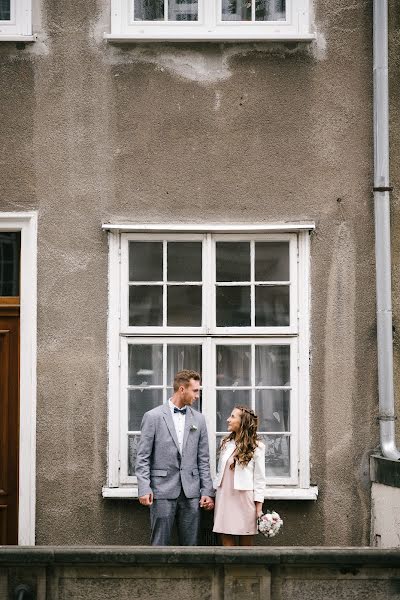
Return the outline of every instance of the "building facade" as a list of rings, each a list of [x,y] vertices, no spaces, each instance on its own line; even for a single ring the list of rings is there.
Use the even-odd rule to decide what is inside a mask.
[[[281,512],[286,523],[277,545],[368,545],[370,532],[369,455],[378,448],[374,244],[372,189],[372,16],[369,4],[319,0],[188,2],[93,0],[59,3],[43,0],[2,0],[0,7],[0,67],[2,108],[2,182],[0,212],[0,329],[5,331],[2,364],[4,433],[3,486],[8,543],[67,544],[148,544],[148,513],[137,501],[134,460],[143,412],[167,400],[174,371],[190,367],[202,371],[201,406],[208,423],[212,467],[229,412],[235,404],[250,404],[260,416],[260,433],[267,446],[266,506]],[[204,514],[202,541],[212,543],[210,515]],[[21,369],[8,367],[20,356]]]

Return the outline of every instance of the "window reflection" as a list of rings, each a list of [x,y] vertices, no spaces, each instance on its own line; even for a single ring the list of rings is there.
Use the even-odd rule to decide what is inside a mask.
[[[162,385],[163,381],[162,367],[163,357],[162,344],[139,344],[141,345],[132,344],[128,345],[128,384],[143,387],[151,385]]]
[[[266,447],[266,477],[290,477],[290,437],[286,435],[275,435],[277,436],[269,435],[262,435],[261,438]]]
[[[138,435],[130,435],[128,438],[128,476],[135,476],[135,469],[137,453],[140,436]]]
[[[289,286],[256,286],[255,294],[256,302],[255,306],[256,322],[256,326],[286,326],[290,325],[289,294]]]
[[[163,402],[163,389],[143,389],[141,390],[129,390],[128,403],[128,431],[139,431],[144,413],[162,404]]]
[[[19,282],[20,260],[20,232],[0,232],[0,296],[19,296]]]
[[[247,345],[237,345],[225,346],[221,345],[217,347],[217,386],[225,387],[228,386],[247,386],[251,385],[250,367],[251,365],[251,346]]]
[[[164,0],[134,0],[134,20],[153,20],[155,21],[164,20]]]
[[[168,345],[167,354],[167,384],[172,385],[175,374],[179,371],[186,369],[195,370],[201,374],[201,357],[202,349],[200,345],[172,345]]]
[[[289,418],[290,396],[290,391],[286,390],[257,390],[255,398],[255,410],[259,419],[258,430],[265,432],[274,432],[289,431]]]
[[[0,20],[9,21],[11,17],[11,0],[0,0]]]
[[[290,345],[274,345],[256,345],[255,350],[255,382],[257,386],[286,386],[290,385]]]

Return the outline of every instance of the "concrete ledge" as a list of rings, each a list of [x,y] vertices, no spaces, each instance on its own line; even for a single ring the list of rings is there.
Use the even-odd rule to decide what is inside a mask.
[[[390,486],[400,488],[400,461],[393,460],[377,455],[372,455],[370,458],[370,477],[372,482],[379,483]]]
[[[375,548],[275,547],[266,548],[178,547],[108,547],[0,547],[0,599],[15,598],[20,586],[29,587],[35,600],[100,600],[141,598],[163,600],[227,600],[346,600],[386,600],[400,597],[400,554],[398,550],[383,550]]]
[[[38,566],[69,565],[101,565],[105,566],[132,565],[199,565],[269,565],[335,566],[344,567],[353,565],[372,566],[400,567],[400,552],[396,549],[384,549],[365,547],[343,547],[339,548],[313,547],[234,548],[230,549],[219,547],[212,548],[208,547],[131,547],[108,546],[88,547],[29,547],[1,546],[0,551],[0,567],[21,565]]]

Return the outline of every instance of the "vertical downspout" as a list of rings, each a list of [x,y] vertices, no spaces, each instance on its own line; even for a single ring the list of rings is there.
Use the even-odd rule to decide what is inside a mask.
[[[395,438],[394,392],[393,371],[392,307],[391,302],[391,257],[390,234],[390,193],[391,189],[389,181],[389,106],[388,83],[388,13],[387,0],[373,0],[373,93],[374,115],[374,188],[376,279],[378,370],[379,406],[380,442],[383,457],[399,461],[400,453],[396,447]]]

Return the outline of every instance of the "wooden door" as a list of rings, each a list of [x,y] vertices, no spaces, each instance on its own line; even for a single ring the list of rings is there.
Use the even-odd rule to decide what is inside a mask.
[[[18,544],[18,469],[19,447],[19,297],[0,297],[0,544]]]

